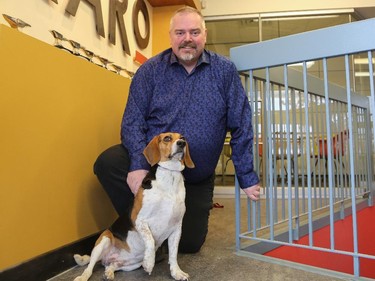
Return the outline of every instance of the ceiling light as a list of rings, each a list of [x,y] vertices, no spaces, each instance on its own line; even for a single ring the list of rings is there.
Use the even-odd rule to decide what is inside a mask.
[[[306,67],[308,68],[312,67],[315,63],[315,61],[307,61],[306,63]],[[302,68],[303,64],[302,62],[300,63],[289,64],[288,66],[301,66]]]
[[[263,21],[266,20],[278,20],[288,18],[284,20],[297,19],[301,19],[302,17],[306,17],[310,19],[313,18],[329,17],[336,16],[344,14],[350,14],[354,13],[354,9],[330,9],[326,10],[308,10],[302,11],[280,12],[261,13],[247,14],[237,14],[214,16],[204,16],[206,22],[212,21],[223,20],[251,19],[257,21],[260,17]]]
[[[340,16],[338,15],[322,15],[318,16],[296,16],[284,17],[266,18],[262,18],[262,21],[280,21],[297,20],[307,20],[316,19],[331,18],[335,18]],[[253,20],[256,21],[257,21],[257,19]]]
[[[369,59],[367,58],[355,58],[354,60],[354,64],[367,64],[369,63]],[[375,58],[372,58],[372,63],[374,64],[375,62]]]
[[[369,72],[355,72],[355,77],[369,77],[369,75],[370,77]],[[375,76],[375,73],[373,73],[373,76]]]

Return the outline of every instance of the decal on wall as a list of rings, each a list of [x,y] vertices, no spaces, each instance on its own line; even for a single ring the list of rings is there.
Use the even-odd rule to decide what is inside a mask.
[[[139,52],[137,50],[134,58],[134,61],[138,63],[139,64],[143,64],[147,59],[147,57],[146,57]]]
[[[96,54],[92,51],[88,50],[78,42],[67,38],[59,32],[55,30],[49,30],[55,39],[54,46],[60,49],[67,51],[75,56],[83,58],[90,62],[121,75],[121,72],[125,72],[130,79],[134,76],[134,72],[130,71],[127,69],[115,64],[111,61],[106,58]],[[64,46],[63,42],[69,42],[71,47],[73,47],[73,49],[68,48]],[[93,62],[95,57],[100,63]],[[136,51],[136,57],[140,56],[138,51]],[[112,65],[113,71],[107,66]],[[82,55],[80,52],[81,49],[85,55]],[[142,64],[146,60],[145,56],[143,61],[142,59]],[[141,64],[139,58],[137,62]]]
[[[131,54],[124,20],[124,16],[128,9],[128,0],[109,0],[109,29],[108,31],[110,44],[116,45],[116,18],[119,26],[123,50],[127,55]],[[148,46],[150,38],[150,19],[147,7],[144,0],[136,0],[132,12],[132,21],[136,44],[140,49],[144,49]],[[95,16],[96,30],[99,35],[105,38],[104,24],[101,4],[101,0],[84,0],[93,6],[95,10]],[[75,17],[81,0],[69,0],[65,11]],[[139,24],[138,17],[141,12],[145,21],[145,37],[142,37]],[[52,1],[58,4],[58,0],[50,0]]]
[[[104,27],[102,10],[101,7],[101,0],[85,0],[93,6],[95,7],[96,25],[96,29],[99,35],[103,37],[105,37]],[[73,16],[75,16],[79,5],[81,1],[82,0],[70,0],[66,8],[66,12],[67,12]]]
[[[3,14],[4,19],[8,22],[11,27],[18,30],[18,28],[31,27],[31,25],[18,18],[13,17],[6,14]]]
[[[127,35],[124,20],[124,16],[127,10],[128,2],[127,0],[123,0],[123,2],[121,2],[117,0],[110,0],[109,15],[109,38],[110,42],[114,45],[116,44],[116,18],[117,18],[120,30],[120,32],[122,43],[122,47],[126,54],[130,55],[130,51],[129,44],[127,39]]]
[[[142,49],[146,48],[149,42],[150,32],[150,21],[146,5],[143,0],[137,0],[134,6],[133,11],[133,16],[132,14],[134,32],[136,40],[138,46]],[[146,36],[143,38],[139,30],[138,15],[140,11],[143,14],[145,21]]]

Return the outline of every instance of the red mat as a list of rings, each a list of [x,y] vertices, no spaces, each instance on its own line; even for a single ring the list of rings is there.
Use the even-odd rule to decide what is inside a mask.
[[[332,270],[350,274],[354,274],[353,262],[353,258],[350,256],[339,254],[328,253],[315,250],[305,249],[289,246],[283,246],[264,254],[268,256],[313,266]],[[362,254],[375,255],[375,207],[370,207],[362,210],[357,213],[358,236],[358,252]],[[335,249],[353,252],[352,216],[351,215],[342,220],[340,220],[334,223],[335,235]],[[313,237],[314,246],[326,248],[330,248],[330,232],[329,225],[314,232]],[[360,277],[375,278],[375,260],[360,258]],[[308,235],[295,242],[297,244],[308,245],[309,239]]]

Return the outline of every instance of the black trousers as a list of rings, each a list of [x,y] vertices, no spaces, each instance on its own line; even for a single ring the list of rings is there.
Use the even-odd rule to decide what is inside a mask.
[[[193,183],[185,182],[186,194],[186,212],[183,220],[182,233],[179,247],[179,251],[183,253],[194,253],[199,251],[205,241],[208,231],[208,225],[209,215],[213,204],[214,174],[207,179],[198,183]],[[130,160],[128,151],[120,144],[109,148],[99,155],[94,165],[94,171],[113,204],[118,214],[122,215],[133,205],[134,196],[126,182],[127,175],[129,170]]]

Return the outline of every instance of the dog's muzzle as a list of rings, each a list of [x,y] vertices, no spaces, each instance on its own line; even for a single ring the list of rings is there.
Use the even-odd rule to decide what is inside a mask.
[[[184,149],[184,148],[186,145],[186,141],[179,139],[181,140],[176,141],[178,142],[176,143],[178,148]]]
[[[175,151],[168,157],[171,159],[177,156],[178,158],[182,159],[184,156],[184,149],[186,146],[186,141],[181,139],[180,139],[176,141],[176,147]]]

